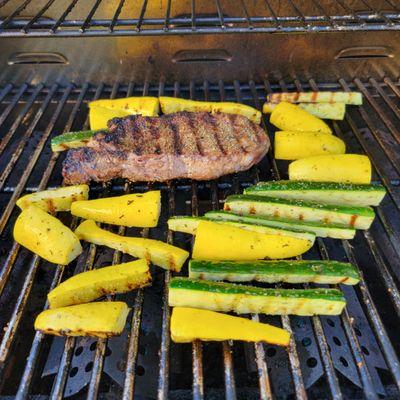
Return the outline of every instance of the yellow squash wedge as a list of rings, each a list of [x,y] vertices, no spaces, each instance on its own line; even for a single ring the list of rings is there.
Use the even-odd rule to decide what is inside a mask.
[[[345,115],[346,107],[346,103],[298,103],[297,105],[302,109],[315,116],[322,119],[343,120]],[[263,106],[263,112],[267,114],[271,113],[276,107],[278,103],[266,102]]]
[[[172,312],[171,321],[171,337],[174,342],[179,343],[185,343],[200,339],[200,340],[207,341],[240,340],[250,342],[257,342],[262,341],[273,344],[285,346],[289,345],[290,337],[289,331],[267,324],[256,322],[245,318],[218,313],[213,311],[182,307],[175,307]]]
[[[270,119],[271,124],[272,124],[281,130],[296,131],[307,131],[331,133],[332,132],[328,125],[322,120],[310,114],[296,105],[285,102],[280,102],[274,109],[271,114]]]
[[[24,209],[32,205],[36,206],[47,212],[54,213],[60,211],[69,211],[71,208],[71,203],[80,200],[88,200],[89,186],[84,184],[80,185],[62,187],[52,190],[48,190],[37,192],[23,196],[15,203],[20,209]]]
[[[258,125],[261,121],[261,112],[254,108],[243,104],[231,102],[220,102],[198,101],[172,97],[160,97],[159,99],[162,111],[164,114],[168,114],[183,111],[198,112],[222,113],[243,115]]]
[[[331,154],[344,154],[346,149],[345,143],[340,139],[330,134],[318,132],[281,131],[275,132],[275,158],[281,160],[294,160],[318,155]]]
[[[174,271],[179,272],[188,256],[188,252],[179,248],[160,241],[144,238],[121,236],[102,229],[97,226],[93,220],[88,220],[81,223],[75,231],[76,235],[82,240],[99,245],[103,245],[123,252],[139,258],[143,258],[150,261],[155,265]]]
[[[129,97],[131,98],[109,99],[105,99],[93,101],[89,103],[89,115],[90,127],[92,130],[107,129],[107,122],[111,119],[117,117],[122,117],[130,115],[140,114],[144,116],[157,116],[159,112],[159,103],[157,98],[153,97]]]
[[[98,302],[76,305],[54,309],[45,310],[38,315],[34,324],[35,329],[45,333],[60,336],[89,336],[105,338],[121,334],[124,328],[129,309],[126,303],[106,301],[107,302]]]
[[[131,227],[153,227],[157,226],[161,208],[161,195],[160,191],[150,191],[146,193],[129,194],[110,198],[102,198],[93,200],[79,201],[73,203],[71,209],[71,213],[76,216],[86,219],[90,219],[99,222]]]
[[[193,259],[210,260],[254,260],[267,258],[272,259],[289,258],[302,254],[310,249],[313,245],[313,241],[283,235],[265,234],[246,230],[219,223],[205,221],[201,221],[198,226],[193,249]]]
[[[369,159],[366,155],[348,154],[342,154],[340,155],[330,155],[316,156],[294,161],[289,165],[289,180],[303,180],[325,182],[352,183],[359,184],[371,184],[371,164]]]
[[[139,288],[147,286],[151,284],[151,275],[149,269],[148,262],[142,258],[138,260],[88,271],[75,275],[63,282],[54,289],[48,293],[49,308],[57,308],[72,305],[86,303],[90,302],[102,296],[117,293],[124,293]]]
[[[73,260],[82,252],[82,248],[76,235],[58,219],[47,213],[40,208],[35,206],[30,206],[23,210],[16,220],[13,233],[15,241],[46,260],[56,264],[67,265]]]

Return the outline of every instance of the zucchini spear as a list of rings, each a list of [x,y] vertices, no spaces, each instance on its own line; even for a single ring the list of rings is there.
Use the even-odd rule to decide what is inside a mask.
[[[354,238],[356,232],[355,229],[336,224],[329,224],[317,222],[297,220],[293,220],[277,217],[264,217],[252,215],[239,215],[225,211],[210,211],[205,214],[205,217],[215,220],[228,221],[233,221],[259,225],[263,226],[274,227],[292,231],[309,232],[313,233],[319,237],[325,237],[341,239],[350,239]]]
[[[354,105],[362,105],[362,94],[358,92],[334,92],[326,91],[324,92],[293,92],[273,93],[268,95],[267,98],[268,101],[274,103],[284,102],[297,103],[342,103]]]
[[[240,340],[251,342],[257,342],[262,341],[273,344],[286,346],[289,344],[290,334],[286,330],[267,324],[253,321],[245,318],[217,313],[212,311],[182,307],[175,307],[172,312],[171,321],[171,337],[174,342],[179,343],[184,343],[191,342],[198,339],[205,341]]]
[[[342,283],[348,285],[354,285],[358,283],[360,279],[358,272],[352,264],[343,262],[320,260],[313,261],[305,260],[299,260],[293,261],[289,260],[255,261],[211,261],[191,260],[189,263],[189,277],[195,279],[202,279],[216,281],[244,282],[253,281],[271,283],[281,282],[292,283],[304,283],[337,284]]]
[[[86,131],[68,132],[55,137],[51,141],[51,148],[53,152],[58,152],[85,146],[95,133],[102,131],[100,130],[88,130]]]
[[[169,305],[176,307],[189,307],[228,312],[232,311],[239,314],[256,313],[261,313],[273,315],[287,315],[291,314],[303,316],[322,315],[339,315],[347,303],[341,291],[334,289],[269,289],[228,283],[214,282],[178,277],[173,277],[169,285]]]
[[[232,195],[227,198],[224,206],[224,210],[244,215],[257,215],[269,217],[281,217],[294,220],[300,220],[317,222],[330,224],[331,223],[358,229],[368,229],[372,223],[375,215],[371,207],[346,206],[323,204],[290,199],[280,199],[269,197],[250,195]]]

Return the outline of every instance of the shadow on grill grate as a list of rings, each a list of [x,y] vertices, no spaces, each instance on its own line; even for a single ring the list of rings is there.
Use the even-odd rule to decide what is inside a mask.
[[[398,398],[400,383],[398,324],[400,298],[396,282],[399,278],[399,139],[398,135],[400,91],[399,83],[386,78],[382,81],[370,80],[317,85],[315,81],[272,84],[268,82],[224,83],[196,85],[137,84],[92,87],[88,84],[78,87],[71,84],[65,87],[25,84],[16,88],[9,84],[0,89],[0,202],[2,213],[0,220],[1,245],[0,296],[2,330],[0,348],[1,395],[23,398],[29,395],[90,397],[104,396],[183,399],[190,398],[247,398],[316,398],[372,398],[377,397]],[[11,231],[16,216],[15,201],[22,193],[61,185],[61,157],[49,151],[49,139],[59,133],[88,127],[86,102],[96,98],[167,94],[189,98],[240,101],[259,108],[269,91],[314,89],[359,89],[365,96],[365,106],[350,109],[344,121],[332,123],[336,134],[343,138],[351,151],[368,154],[374,166],[374,180],[384,183],[389,194],[377,212],[377,220],[369,232],[358,232],[353,242],[319,239],[306,257],[351,261],[359,267],[365,277],[358,287],[342,287],[349,305],[341,317],[251,317],[280,325],[293,332],[295,339],[287,350],[269,345],[237,343],[199,343],[180,345],[171,343],[168,333],[170,316],[165,297],[165,285],[171,273],[152,268],[154,286],[121,296],[132,308],[124,334],[117,338],[96,340],[84,338],[51,338],[32,331],[34,316],[45,306],[46,293],[61,280],[81,270],[126,260],[126,256],[108,249],[85,245],[83,254],[68,268],[47,264],[13,243]],[[257,181],[285,177],[286,163],[274,161],[270,152],[260,164],[247,172],[209,182],[193,182],[183,181],[151,185],[163,189],[163,213],[158,227],[142,231],[131,229],[118,231],[130,235],[142,235],[167,241],[189,250],[192,242],[183,234],[167,232],[166,225],[167,216],[177,214],[199,214],[218,207],[225,197]],[[144,191],[150,187],[144,183],[114,182],[106,185],[92,185],[93,196],[126,191]],[[75,225],[79,221],[62,216],[64,223]],[[266,125],[268,132],[273,132],[272,126]]]

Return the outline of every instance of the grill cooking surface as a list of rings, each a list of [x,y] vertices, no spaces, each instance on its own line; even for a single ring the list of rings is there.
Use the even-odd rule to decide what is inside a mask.
[[[271,84],[267,82],[205,82],[201,85],[136,84],[93,87],[87,84],[81,87],[37,84],[14,87],[10,84],[0,87],[0,206],[1,257],[0,272],[1,339],[0,348],[1,396],[39,396],[56,398],[73,395],[77,398],[131,397],[164,399],[209,398],[294,398],[399,398],[400,376],[398,331],[400,300],[398,288],[400,243],[399,238],[399,123],[400,84],[386,78],[379,82],[375,80],[318,84],[314,81]],[[34,317],[45,307],[46,293],[60,281],[77,272],[130,259],[118,252],[85,243],[83,255],[66,268],[44,262],[12,241],[12,227],[18,212],[14,203],[23,193],[61,185],[61,163],[65,155],[51,154],[49,139],[63,132],[87,128],[87,102],[98,98],[164,94],[199,99],[239,101],[260,108],[267,93],[274,91],[359,89],[364,95],[364,107],[349,107],[345,120],[331,124],[337,135],[345,140],[349,152],[367,153],[374,167],[374,180],[384,183],[388,192],[370,232],[358,232],[354,241],[319,240],[305,257],[350,261],[357,265],[365,278],[356,287],[342,287],[349,305],[341,317],[270,317],[253,315],[248,317],[274,323],[295,333],[288,350],[269,345],[238,343],[201,343],[174,345],[168,335],[170,311],[167,305],[165,287],[172,275],[153,267],[154,286],[116,298],[125,300],[132,308],[124,335],[109,340],[84,338],[55,338],[33,332]],[[177,181],[152,185],[120,181],[92,185],[92,197],[159,188],[163,190],[163,212],[158,228],[142,230],[106,227],[120,234],[141,235],[164,240],[186,249],[191,249],[190,237],[166,230],[166,221],[169,215],[195,215],[220,207],[220,203],[227,195],[241,192],[243,188],[260,180],[286,178],[287,163],[274,161],[271,150],[260,163],[249,171],[206,182]],[[60,217],[73,228],[80,221],[67,215]],[[266,128],[270,135],[274,129],[267,124]]]
[[[41,1],[23,0],[2,0],[0,4],[0,36],[82,36],[180,34],[237,32],[308,32],[329,31],[396,30],[400,25],[400,9],[397,0],[331,0],[306,2],[298,0],[281,1],[277,0],[238,1],[226,0],[181,1],[163,0],[148,0],[133,2],[108,2],[100,0],[85,2],[74,0],[63,1],[59,0]]]

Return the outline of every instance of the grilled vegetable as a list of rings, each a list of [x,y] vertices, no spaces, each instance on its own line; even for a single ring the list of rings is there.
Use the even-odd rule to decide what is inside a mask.
[[[108,125],[107,124],[110,119],[117,117],[124,117],[130,115],[140,114],[144,116],[157,116],[159,111],[159,103],[157,98],[153,97],[129,97],[131,98],[109,99],[105,99],[93,101],[89,103],[89,113],[90,129],[106,129]]]
[[[151,191],[141,194],[130,194],[109,198],[102,198],[93,200],[79,201],[73,203],[71,209],[72,214],[83,218],[105,223],[131,227],[154,227],[157,225],[161,207],[161,195],[160,191]]]
[[[47,294],[50,308],[57,308],[77,304],[88,303],[104,295],[127,292],[139,288],[147,286],[151,283],[151,276],[147,261],[143,259],[88,271],[75,275],[63,282]]]
[[[354,154],[342,154],[338,155],[330,155],[316,156],[294,161],[289,166],[289,180],[306,180],[324,182],[355,183],[356,184],[371,184],[371,163],[367,156]]]
[[[266,261],[262,260],[256,261],[211,261],[191,260],[189,263],[189,277],[195,279],[202,279],[216,281],[245,282],[252,281],[272,283],[280,282],[295,283],[305,283],[310,282],[322,284],[337,284],[341,283],[349,285],[354,285],[358,283],[360,279],[359,275],[356,269],[352,264],[348,263],[333,261],[312,261],[304,260],[298,261],[280,260]]]
[[[296,105],[284,102],[280,102],[273,110],[270,117],[270,122],[281,130],[315,132],[321,132],[330,133],[332,132],[328,125],[322,120],[310,114]]]
[[[310,249],[313,245],[313,241],[283,235],[265,234],[246,230],[228,225],[207,221],[202,221],[198,226],[192,254],[193,259],[234,260],[253,260],[267,258],[287,258],[299,255]]]
[[[337,204],[361,206],[378,206],[384,197],[386,192],[385,188],[381,185],[376,184],[372,185],[366,184],[350,184],[330,182],[296,181],[283,180],[277,181],[261,182],[255,185],[245,189],[245,194],[268,196],[278,198],[295,199],[309,201],[320,201],[326,204]]]
[[[168,114],[182,111],[197,112],[205,112],[216,113],[220,112],[225,113],[242,115],[246,117],[257,124],[261,123],[261,112],[254,108],[243,104],[230,102],[219,102],[197,101],[171,97],[160,97],[159,99],[162,111],[164,114]]]
[[[190,253],[177,247],[156,240],[144,238],[121,236],[102,229],[97,226],[93,220],[88,220],[81,223],[75,231],[76,235],[82,240],[99,245],[103,245],[123,252],[139,258],[143,258],[150,261],[155,265],[168,269],[179,272],[182,266]]]
[[[304,232],[310,232],[319,237],[327,237],[341,239],[352,239],[356,233],[355,229],[350,228],[335,224],[328,224],[317,222],[294,220],[276,217],[263,217],[251,215],[239,215],[224,211],[212,211],[205,214],[206,217],[215,220],[230,221],[234,221],[260,225]]]
[[[174,342],[179,343],[184,343],[191,342],[198,339],[205,341],[240,340],[250,342],[257,342],[262,341],[273,344],[286,346],[289,344],[290,334],[286,330],[267,324],[257,322],[244,318],[228,315],[206,310],[182,307],[175,307],[172,312],[171,321],[171,337]]]
[[[126,303],[122,302],[99,302],[77,305],[46,310],[40,313],[37,317],[34,325],[35,329],[45,333],[60,336],[89,336],[105,338],[121,334],[124,328],[129,309]]]
[[[139,97],[132,97],[113,99],[102,99],[89,102],[89,108],[100,107],[112,110],[122,110],[126,112],[131,115],[139,114],[145,116],[157,116],[159,113],[159,99],[155,97],[137,96]]]
[[[197,217],[183,216],[181,217],[173,217],[168,220],[168,226],[170,230],[187,233],[195,235],[197,231],[198,224],[202,221],[211,221],[217,223],[222,223],[234,227],[254,232],[265,234],[280,235],[289,236],[314,242],[315,236],[313,233],[297,230],[282,229],[277,227],[272,227],[264,226],[253,223],[249,223],[242,221],[219,221],[215,219],[206,217]]]
[[[345,143],[340,139],[330,134],[318,132],[309,132],[279,131],[275,133],[275,158],[281,160],[294,160],[317,155],[330,154],[344,154],[346,149]]]
[[[47,213],[40,208],[35,206],[29,206],[23,210],[16,220],[13,233],[15,241],[46,260],[56,264],[67,265],[73,260],[83,251],[76,235],[67,227],[61,223],[58,219]]]
[[[71,203],[80,200],[88,200],[89,185],[81,185],[61,187],[53,190],[48,190],[37,192],[23,196],[15,203],[19,208],[24,209],[32,205],[40,208],[47,212],[53,213],[60,211],[69,211],[71,207]]]
[[[361,93],[357,92],[334,92],[326,91],[324,92],[296,92],[290,93],[286,92],[280,93],[272,93],[267,96],[267,100],[273,103],[287,102],[292,103],[342,103],[354,105],[362,105],[362,97]]]
[[[305,202],[300,200],[278,199],[269,197],[250,195],[234,195],[227,198],[225,203],[224,210],[243,215],[255,215],[271,217],[281,217],[294,220],[309,221],[338,224],[358,229],[368,229],[373,221],[375,215],[371,207],[331,205],[309,202]]]
[[[315,116],[322,119],[343,120],[345,115],[346,107],[345,103],[298,103],[297,105],[302,109]],[[267,114],[272,112],[278,103],[266,102],[263,106],[263,112]]]
[[[51,143],[51,148],[53,152],[58,152],[68,150],[73,148],[84,147],[93,136],[96,133],[101,131],[99,130],[88,130],[86,131],[68,132],[52,138]]]
[[[346,304],[343,294],[339,290],[333,289],[269,289],[235,284],[197,280],[180,277],[173,277],[169,285],[169,305],[177,307],[189,307],[228,312],[232,311],[239,314],[256,313],[262,313],[274,315],[284,315],[291,314],[305,316],[318,315],[339,315],[342,311]]]

